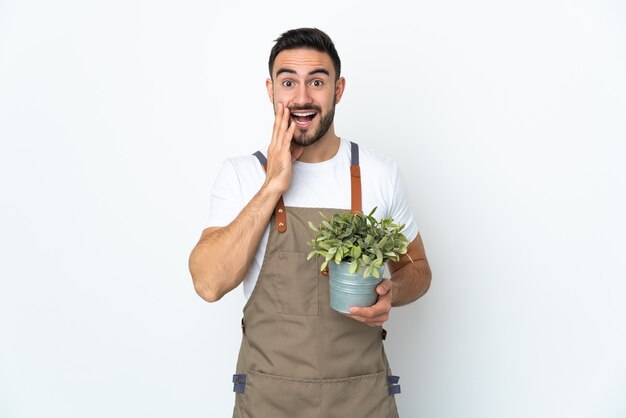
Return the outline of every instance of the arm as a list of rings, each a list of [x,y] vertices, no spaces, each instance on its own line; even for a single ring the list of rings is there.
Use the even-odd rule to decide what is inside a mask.
[[[213,302],[218,300],[241,283],[252,260],[277,201],[288,186],[291,178],[292,163],[302,152],[301,147],[291,147],[291,140],[296,125],[288,126],[290,112],[280,104],[277,106],[272,138],[268,151],[267,173],[265,182],[259,191],[230,224],[224,227],[211,227],[204,230],[199,241],[192,251],[189,260],[189,267],[195,290],[206,301]]]
[[[204,230],[198,242],[192,251],[189,260],[189,268],[192,276],[194,287],[199,296],[209,302],[213,302],[218,300],[241,283],[252,260],[275,205],[280,195],[268,191],[265,185],[261,189],[228,226],[224,227],[211,227]]]
[[[417,237],[411,242],[407,248],[409,257],[404,256],[397,262],[390,261],[388,264],[391,275],[392,293],[392,306],[401,306],[413,302],[425,294],[429,288],[432,276],[420,234],[418,233]]]
[[[426,293],[430,285],[432,275],[427,261],[421,237],[419,233],[407,248],[407,252],[411,258],[404,256],[397,262],[387,262],[391,273],[391,279],[384,279],[376,289],[379,296],[377,303],[369,308],[362,308],[354,307],[350,309],[352,318],[371,326],[382,326],[384,322],[388,320],[390,311],[392,307],[404,305],[413,302]]]

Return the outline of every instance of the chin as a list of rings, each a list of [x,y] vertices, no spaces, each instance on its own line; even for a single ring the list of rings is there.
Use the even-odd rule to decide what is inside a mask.
[[[318,135],[314,136],[303,135],[299,137],[295,136],[292,138],[292,142],[298,145],[306,147],[312,145],[318,141],[322,137]]]

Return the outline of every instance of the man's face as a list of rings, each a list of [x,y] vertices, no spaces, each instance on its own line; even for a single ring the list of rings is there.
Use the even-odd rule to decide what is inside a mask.
[[[345,82],[343,78],[335,81],[335,70],[331,59],[328,54],[310,49],[301,48],[282,51],[277,55],[274,62],[272,78],[267,80],[268,93],[276,110],[276,104],[281,103],[290,110],[291,114],[290,124],[295,122],[296,128],[293,138],[293,142],[299,145],[306,146],[313,144],[327,133],[333,122],[335,105],[340,100]]]

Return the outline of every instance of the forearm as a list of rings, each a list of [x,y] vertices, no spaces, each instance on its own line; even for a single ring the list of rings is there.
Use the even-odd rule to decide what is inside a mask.
[[[293,161],[302,153],[303,146],[290,147],[296,124],[289,126],[290,114],[289,108],[277,103],[272,139],[268,148],[265,181],[262,187],[241,212],[227,227],[206,229],[190,256],[189,266],[196,291],[202,298],[210,302],[217,301],[225,294],[239,285],[244,278],[277,202],[282,194],[287,190],[291,179]]]
[[[201,237],[191,254],[189,261],[189,267],[196,292],[204,299],[210,302],[218,300],[241,283],[258,247],[260,241],[280,194],[263,187],[251,200],[234,220],[226,227],[214,229],[208,228],[203,232]]]
[[[393,273],[391,277],[392,287],[392,306],[400,306],[408,304],[416,300],[426,293],[431,283],[431,271],[427,261],[423,260],[417,260],[412,263],[408,263]]]

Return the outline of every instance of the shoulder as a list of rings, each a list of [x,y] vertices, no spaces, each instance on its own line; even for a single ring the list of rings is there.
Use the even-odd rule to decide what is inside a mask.
[[[237,155],[228,157],[223,160],[220,168],[214,181],[214,191],[221,189],[230,189],[232,192],[237,190],[244,192],[252,185],[257,186],[259,182],[265,178],[264,168],[259,161],[252,153],[248,155]]]
[[[251,153],[247,155],[243,155],[231,156],[226,158],[225,162],[232,165],[235,169],[242,169],[246,170],[257,166],[262,167],[257,157]]]
[[[239,178],[251,176],[257,176],[264,173],[264,170],[262,165],[258,158],[252,153],[245,155],[231,156],[225,159],[223,163],[224,167],[226,167]]]
[[[255,155],[254,154],[242,155],[230,156],[224,160],[220,171],[215,182],[214,192],[218,192],[222,188],[222,194],[233,193],[237,195],[242,202],[247,202],[256,193],[263,183],[265,179],[265,172],[262,165]],[[223,189],[229,189],[228,193]]]
[[[396,161],[391,157],[370,149],[370,148],[359,145],[359,160],[362,172],[368,172],[375,175],[382,180],[388,180],[394,183],[398,175],[398,167]]]
[[[368,204],[372,207],[378,207],[380,212],[375,216],[386,217],[391,216],[398,224],[407,226],[403,232],[411,242],[414,239],[418,231],[409,202],[408,194],[397,163],[394,158],[370,150],[365,147],[359,147],[361,174],[366,197],[369,193],[369,202],[364,201],[364,209],[367,210]]]

